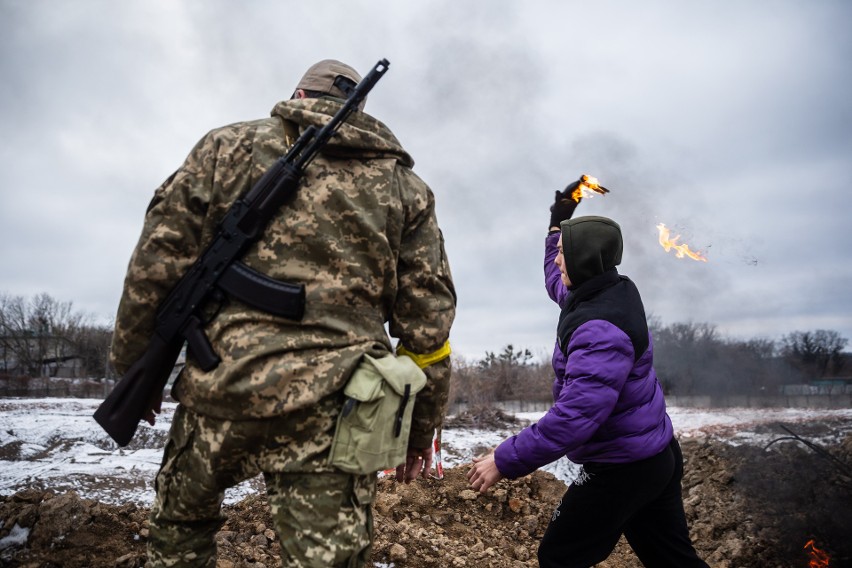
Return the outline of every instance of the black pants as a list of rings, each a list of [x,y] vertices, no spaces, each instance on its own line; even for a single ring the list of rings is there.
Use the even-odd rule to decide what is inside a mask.
[[[570,486],[555,511],[538,550],[539,565],[543,568],[588,568],[608,558],[623,533],[644,566],[651,568],[675,567],[679,568],[708,567],[697,555],[690,540],[682,501],[681,484],[684,464],[680,447],[674,437],[669,446],[656,456],[630,464],[584,464],[582,476]]]

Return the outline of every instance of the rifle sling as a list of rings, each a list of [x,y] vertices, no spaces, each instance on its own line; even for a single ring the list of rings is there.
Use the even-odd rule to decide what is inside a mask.
[[[233,262],[227,268],[217,282],[219,288],[234,298],[255,308],[271,314],[295,320],[301,320],[304,314],[305,304],[305,288],[303,284],[292,284],[274,279],[249,267],[241,262]]]

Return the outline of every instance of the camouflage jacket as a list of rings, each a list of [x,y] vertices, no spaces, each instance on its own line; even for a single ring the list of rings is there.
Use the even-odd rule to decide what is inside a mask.
[[[205,374],[190,358],[175,388],[175,397],[198,413],[228,419],[272,417],[311,405],[341,389],[364,352],[379,357],[392,349],[388,333],[413,353],[431,353],[447,342],[455,311],[455,292],[430,189],[412,170],[413,161],[383,122],[356,111],[309,166],[294,200],[284,206],[242,260],[250,267],[276,279],[306,285],[306,316],[299,322],[261,312],[235,300],[228,300],[205,330],[222,363]],[[141,355],[153,331],[156,308],[214,235],[218,223],[234,200],[249,189],[307,126],[322,126],[341,106],[335,99],[306,99],[284,101],[275,106],[270,118],[234,124],[210,131],[194,148],[182,166],[157,189],[145,217],[143,231],[131,259],[116,320],[110,360],[121,374]],[[445,411],[451,362],[447,359],[425,368],[429,382],[417,398],[410,445],[426,448]]]

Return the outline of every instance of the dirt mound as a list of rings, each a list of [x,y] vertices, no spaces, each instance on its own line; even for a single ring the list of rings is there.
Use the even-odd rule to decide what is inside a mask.
[[[716,442],[683,442],[686,470],[683,484],[686,509],[696,547],[711,566],[718,568],[808,565],[805,543],[811,538],[832,557],[830,567],[852,566],[852,547],[845,533],[852,524],[852,481],[843,464],[852,464],[852,437],[830,449],[837,463],[794,441],[775,444],[767,451],[760,447],[732,446]],[[479,567],[500,568],[536,566],[536,547],[557,502],[565,490],[565,484],[543,471],[515,481],[503,480],[484,496],[469,490],[463,467],[445,470],[445,478],[402,485],[389,478],[379,479],[379,493],[374,507],[376,536],[373,560],[398,567]],[[73,492],[59,494],[29,490],[0,498],[0,565],[35,567],[134,567],[143,565],[147,532],[147,509],[130,505],[116,507],[81,498]],[[265,497],[252,496],[224,509],[227,521],[217,536],[220,568],[280,566],[278,542],[273,531]],[[623,541],[611,557],[598,568],[633,568],[641,565]]]
[[[494,406],[476,406],[455,415],[448,417],[443,428],[450,429],[474,428],[485,429],[496,429],[510,427],[514,427],[520,425],[526,425],[526,422]]]
[[[375,510],[376,528],[375,559],[401,566],[486,566],[496,568],[535,565],[537,541],[543,533],[556,504],[566,490],[566,485],[550,474],[541,472],[513,481],[502,481],[485,495],[470,489],[465,474],[468,468],[447,469],[443,480],[432,480],[404,485],[387,478],[380,480]]]

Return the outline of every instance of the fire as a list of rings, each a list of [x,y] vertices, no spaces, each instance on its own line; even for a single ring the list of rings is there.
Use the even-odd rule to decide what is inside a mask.
[[[608,193],[609,190],[601,186],[597,178],[584,174],[580,178],[578,187],[573,191],[571,197],[575,202],[579,202],[581,198],[591,198],[595,193],[602,194]]]
[[[828,554],[814,545],[814,540],[812,539],[805,544],[804,549],[808,550],[811,558],[808,565],[808,568],[828,568],[830,558]]]
[[[680,234],[671,238],[669,229],[662,223],[656,225],[659,232],[659,241],[661,246],[668,252],[673,249],[676,251],[676,258],[682,258],[687,257],[698,261],[707,262],[707,258],[703,256],[700,252],[690,250],[687,244],[677,244]]]

